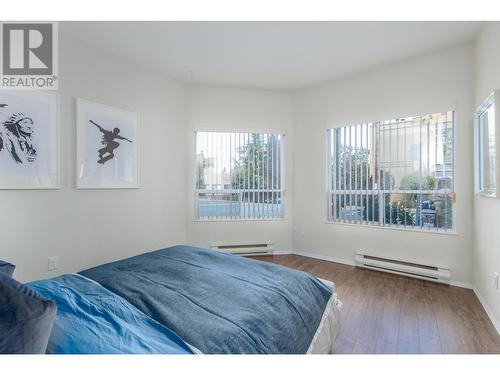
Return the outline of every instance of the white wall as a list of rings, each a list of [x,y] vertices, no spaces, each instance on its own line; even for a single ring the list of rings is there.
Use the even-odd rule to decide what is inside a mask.
[[[0,258],[15,263],[17,267],[15,275],[21,280],[49,277],[62,273],[74,272],[101,263],[173,244],[186,242],[186,175],[184,166],[179,161],[179,155],[183,155],[186,147],[178,140],[184,138],[185,94],[183,87],[176,83],[145,72],[123,61],[66,36],[60,35],[60,111],[61,147],[61,189],[50,191],[0,191],[0,233]],[[75,190],[75,101],[77,97],[140,113],[141,138],[142,142],[140,166],[141,190]],[[62,266],[57,272],[47,272],[47,256],[60,255]]]
[[[60,44],[61,147],[61,189],[52,191],[0,191],[0,208],[11,215],[0,215],[1,236],[0,257],[19,265],[15,275],[22,280],[53,276],[60,273],[73,272],[104,262],[179,243],[208,246],[218,242],[272,241],[278,252],[303,252],[351,261],[354,251],[363,250],[451,266],[454,280],[472,283],[472,171],[473,53],[473,45],[467,44],[378,68],[296,93],[181,85],[143,70],[62,34]],[[457,235],[441,235],[347,226],[326,223],[325,131],[328,127],[439,111],[456,110],[457,130]],[[276,131],[286,135],[286,218],[278,221],[198,222],[194,220],[194,129]],[[140,113],[142,137],[141,160],[141,190],[88,191],[75,189],[75,96]],[[56,272],[47,272],[47,256],[60,255],[63,267]]]
[[[494,199],[475,196],[475,215],[474,226],[475,230],[474,275],[476,287],[498,322],[500,321],[500,291],[495,288],[493,280],[493,272],[500,272],[500,199]],[[500,22],[489,23],[483,27],[476,41],[476,107],[480,104],[493,89],[500,89]]]
[[[346,261],[352,261],[354,252],[361,250],[424,262],[438,264],[451,267],[453,279],[464,283],[472,283],[472,198],[473,192],[472,167],[472,120],[474,83],[473,78],[473,44],[465,44],[459,46],[384,66],[299,92],[296,97],[295,164],[293,244],[295,251],[337,258]],[[413,232],[326,223],[326,167],[325,134],[327,128],[449,110],[456,110],[456,151],[457,235],[446,235]]]
[[[188,215],[188,243],[195,245],[209,247],[216,243],[239,243],[249,241],[269,241],[275,244],[276,252],[290,252],[292,248],[291,235],[293,184],[293,132],[294,120],[291,94],[277,91],[254,90],[191,86],[188,90],[187,100],[188,104],[188,128],[185,135],[190,146],[190,161],[187,178],[189,199],[187,206]],[[285,134],[286,165],[285,176],[286,195],[285,202],[285,219],[273,221],[195,222],[194,196],[194,133],[195,129],[232,131],[236,130],[249,131],[267,131]]]

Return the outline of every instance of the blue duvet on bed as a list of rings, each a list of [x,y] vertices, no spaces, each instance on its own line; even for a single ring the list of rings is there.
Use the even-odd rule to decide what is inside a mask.
[[[332,294],[326,286],[310,274],[273,264],[199,248],[184,246],[176,246],[99,266],[79,273],[96,281],[109,290],[121,296],[149,316],[173,330],[185,341],[205,353],[306,353],[321,320],[322,315]]]
[[[54,301],[57,306],[57,314],[47,348],[47,353],[56,354],[70,353],[75,354],[107,354],[122,353],[145,354],[159,353],[172,354],[193,354],[190,349],[174,332],[150,318],[123,299],[90,280],[78,275],[65,275],[52,279],[33,282],[28,285],[46,297]]]

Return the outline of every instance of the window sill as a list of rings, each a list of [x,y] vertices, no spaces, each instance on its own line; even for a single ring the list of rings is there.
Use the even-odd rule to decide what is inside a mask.
[[[494,199],[498,198],[496,192],[479,192],[475,194],[477,195],[476,196],[487,198]]]
[[[191,221],[195,223],[214,222],[226,223],[233,222],[269,222],[274,221],[279,222],[286,221],[286,218],[270,218],[268,219],[208,219],[204,220],[200,219],[194,219]]]
[[[426,229],[417,229],[409,227],[399,226],[401,227],[387,226],[371,225],[363,224],[349,223],[329,221],[325,221],[325,224],[329,224],[347,226],[359,228],[381,229],[383,230],[396,231],[416,233],[422,234],[441,235],[455,236],[459,236],[459,233],[454,229],[446,230],[448,231],[440,230],[441,231]]]

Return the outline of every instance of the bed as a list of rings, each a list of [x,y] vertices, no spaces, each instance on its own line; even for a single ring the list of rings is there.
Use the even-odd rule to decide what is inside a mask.
[[[210,354],[270,354],[329,353],[338,333],[340,302],[337,298],[333,284],[319,280],[308,273],[261,261],[189,246],[175,246],[80,271],[80,275],[95,282],[132,305],[148,317],[175,333],[194,351]]]
[[[171,330],[150,318],[120,297],[94,282],[79,275],[64,275],[53,279],[31,282],[28,286],[56,303],[57,307],[57,313],[50,335],[46,352],[50,354],[191,354],[196,352],[191,348]]]

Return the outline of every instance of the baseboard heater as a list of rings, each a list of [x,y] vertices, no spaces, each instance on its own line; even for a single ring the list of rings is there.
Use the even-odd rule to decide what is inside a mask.
[[[397,274],[440,283],[449,284],[451,279],[451,274],[450,269],[436,266],[421,264],[395,259],[365,254],[357,253],[354,255],[355,265],[359,267]]]
[[[218,251],[225,252],[242,256],[254,256],[273,255],[273,244],[269,243],[250,243],[248,244],[223,244],[213,245],[212,248]]]

